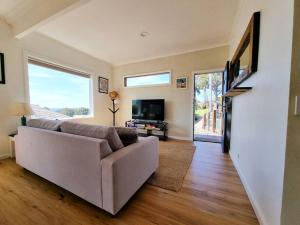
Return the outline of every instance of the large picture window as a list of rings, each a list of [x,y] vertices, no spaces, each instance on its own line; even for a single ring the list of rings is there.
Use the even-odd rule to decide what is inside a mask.
[[[143,75],[129,76],[124,77],[124,87],[143,87],[147,86],[164,85],[171,84],[171,73],[169,72],[162,72],[158,73],[152,73]]]
[[[28,64],[29,93],[30,97],[30,103],[35,117],[54,119],[63,119],[87,116],[91,114],[91,103],[90,76],[80,72],[34,59],[29,59]]]

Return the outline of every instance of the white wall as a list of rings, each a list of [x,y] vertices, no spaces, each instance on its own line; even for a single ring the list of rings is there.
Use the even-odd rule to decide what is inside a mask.
[[[94,117],[86,119],[80,119],[80,121],[88,123],[95,123],[107,125],[111,125],[112,118],[111,113],[107,110],[107,106],[111,103],[107,95],[98,93],[98,86],[97,82],[98,76],[103,76],[110,79],[110,87],[112,84],[112,78],[111,80],[112,69],[111,65],[87,55],[72,48],[66,46],[58,42],[36,33],[34,33],[20,40],[14,39],[9,27],[2,21],[0,21],[0,52],[5,53],[6,76],[7,84],[0,86],[0,158],[6,157],[9,153],[8,148],[8,135],[16,130],[16,128],[20,123],[20,118],[11,117],[9,114],[9,108],[12,103],[17,102],[21,102],[26,100],[26,94],[25,81],[26,73],[24,63],[24,55],[28,54],[63,65],[78,69],[92,74],[93,84],[93,95]]]
[[[253,90],[249,92],[234,98],[233,105],[232,131],[231,148],[230,153],[233,161],[241,177],[261,224],[268,225],[279,225],[282,203],[283,181],[286,138],[289,88],[291,57],[293,16],[293,0],[242,0],[232,33],[230,48],[230,55],[232,56],[250,19],[253,12],[261,10],[261,27],[258,72],[242,85],[253,87]]]
[[[11,102],[24,101],[24,83],[22,67],[22,50],[19,42],[11,37],[12,36],[9,28],[0,18],[0,52],[4,53],[5,58],[6,76],[6,85],[0,84],[0,159],[7,156],[8,152],[8,134],[12,132],[19,122],[9,117],[9,107]]]
[[[169,123],[168,128],[169,128],[168,135],[174,138],[185,139],[192,140],[193,120],[193,108],[192,104],[193,94],[193,71],[204,71],[224,68],[228,57],[228,49],[227,45],[222,47],[214,48],[200,51],[167,57],[119,66],[114,68],[113,78],[114,88],[119,92],[121,97],[120,104],[120,110],[117,114],[117,125],[124,125],[125,121],[131,119],[131,105],[133,99],[152,99],[160,98],[165,99],[166,108],[165,111],[165,120]],[[127,88],[123,88],[123,76],[162,71],[166,71],[167,70],[171,70],[172,76],[172,84],[167,86]],[[184,76],[188,77],[188,89],[177,89],[175,83],[176,77],[182,77]]]

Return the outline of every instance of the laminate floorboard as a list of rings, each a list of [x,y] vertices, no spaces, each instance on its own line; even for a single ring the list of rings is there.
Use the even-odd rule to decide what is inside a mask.
[[[146,184],[140,189],[118,214],[114,217],[80,198],[17,165],[13,159],[0,160],[0,225],[7,225],[122,225],[220,225],[259,225],[257,219],[237,173],[228,155],[221,153],[221,148],[219,144],[198,142],[174,141],[161,142],[161,147],[171,144],[176,144],[179,149],[181,145],[195,145],[196,149],[192,163],[185,178],[182,188],[178,193]]]

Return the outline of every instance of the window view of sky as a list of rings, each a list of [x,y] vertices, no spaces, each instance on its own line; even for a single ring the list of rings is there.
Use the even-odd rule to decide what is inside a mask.
[[[52,109],[71,108],[90,108],[89,96],[90,94],[90,79],[88,78],[78,76],[59,71],[54,70],[47,68],[31,64],[28,64],[29,83],[30,97],[30,103],[36,105]]]
[[[170,73],[162,73],[164,74],[154,75],[149,75],[137,77],[130,77],[126,78],[126,83],[128,87],[135,86],[142,86],[151,85],[162,84],[166,84],[170,83]]]

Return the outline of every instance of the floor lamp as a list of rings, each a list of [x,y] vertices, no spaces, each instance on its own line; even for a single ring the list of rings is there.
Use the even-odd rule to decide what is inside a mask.
[[[109,92],[109,96],[112,101],[113,106],[112,110],[111,108],[107,108],[113,113],[113,126],[115,126],[115,115],[118,110],[120,109],[118,107],[116,110],[116,100],[119,99],[119,94],[115,91],[111,91],[113,92]]]

